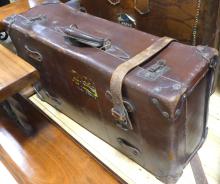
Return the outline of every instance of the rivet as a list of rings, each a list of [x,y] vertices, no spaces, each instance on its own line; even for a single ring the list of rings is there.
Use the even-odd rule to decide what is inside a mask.
[[[154,104],[158,104],[160,102],[155,98],[153,98],[152,101]]]
[[[133,153],[135,156],[138,155],[138,151],[134,150]]]
[[[179,110],[178,108],[175,113],[175,116],[180,116],[181,112],[180,108]]]
[[[162,111],[163,116],[167,118],[169,118],[169,114],[168,113],[164,111],[163,113]]]
[[[159,87],[157,87],[153,90],[156,92],[160,92],[161,90],[161,88]]]

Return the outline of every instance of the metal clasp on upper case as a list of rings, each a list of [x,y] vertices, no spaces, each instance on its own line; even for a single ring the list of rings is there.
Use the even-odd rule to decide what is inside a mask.
[[[138,13],[144,15],[142,14],[146,14],[149,13],[150,9],[150,0],[134,0],[135,8],[134,6],[135,10],[137,10]]]
[[[113,5],[116,5],[120,3],[120,0],[109,0],[107,1]]]

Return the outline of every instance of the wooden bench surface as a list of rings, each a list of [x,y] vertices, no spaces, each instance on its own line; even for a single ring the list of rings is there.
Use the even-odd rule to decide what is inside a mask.
[[[17,93],[21,90],[29,85],[33,84],[35,81],[39,79],[39,76],[37,70],[25,61],[1,45],[0,46],[0,102]]]

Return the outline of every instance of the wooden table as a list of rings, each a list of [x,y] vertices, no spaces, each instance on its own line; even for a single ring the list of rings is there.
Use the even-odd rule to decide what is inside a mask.
[[[0,110],[0,183],[3,184],[80,184],[119,184],[120,182],[107,170],[100,164],[89,154],[85,151],[67,135],[57,127],[55,125],[52,121],[46,118],[29,103],[26,100],[21,103],[25,110],[31,125],[38,131],[33,136],[28,137],[18,131],[9,118],[2,113],[4,112]]]
[[[14,97],[15,95],[18,96],[18,93],[23,89],[33,84],[39,79],[39,75],[36,69],[19,57],[6,48],[1,45],[0,46],[0,105],[4,107],[4,108],[7,113],[22,130],[27,134],[32,134],[32,133],[34,129],[29,125],[28,120],[23,112],[23,109],[21,105],[17,101]]]
[[[27,86],[31,85],[39,79],[39,76],[37,70],[25,61],[1,45],[0,46],[0,102],[1,102],[12,96],[17,93]]]

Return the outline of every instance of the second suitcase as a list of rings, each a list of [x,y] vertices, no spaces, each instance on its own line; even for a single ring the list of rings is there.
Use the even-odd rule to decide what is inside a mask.
[[[186,43],[192,45],[196,45],[200,44],[207,45],[214,47],[219,48],[219,40],[220,22],[218,14],[219,8],[219,0],[183,0],[179,1],[173,0],[80,0],[83,11],[85,11],[91,14],[116,22],[120,23],[127,26],[136,28],[143,31],[159,36],[169,36],[175,38],[181,42]]]

